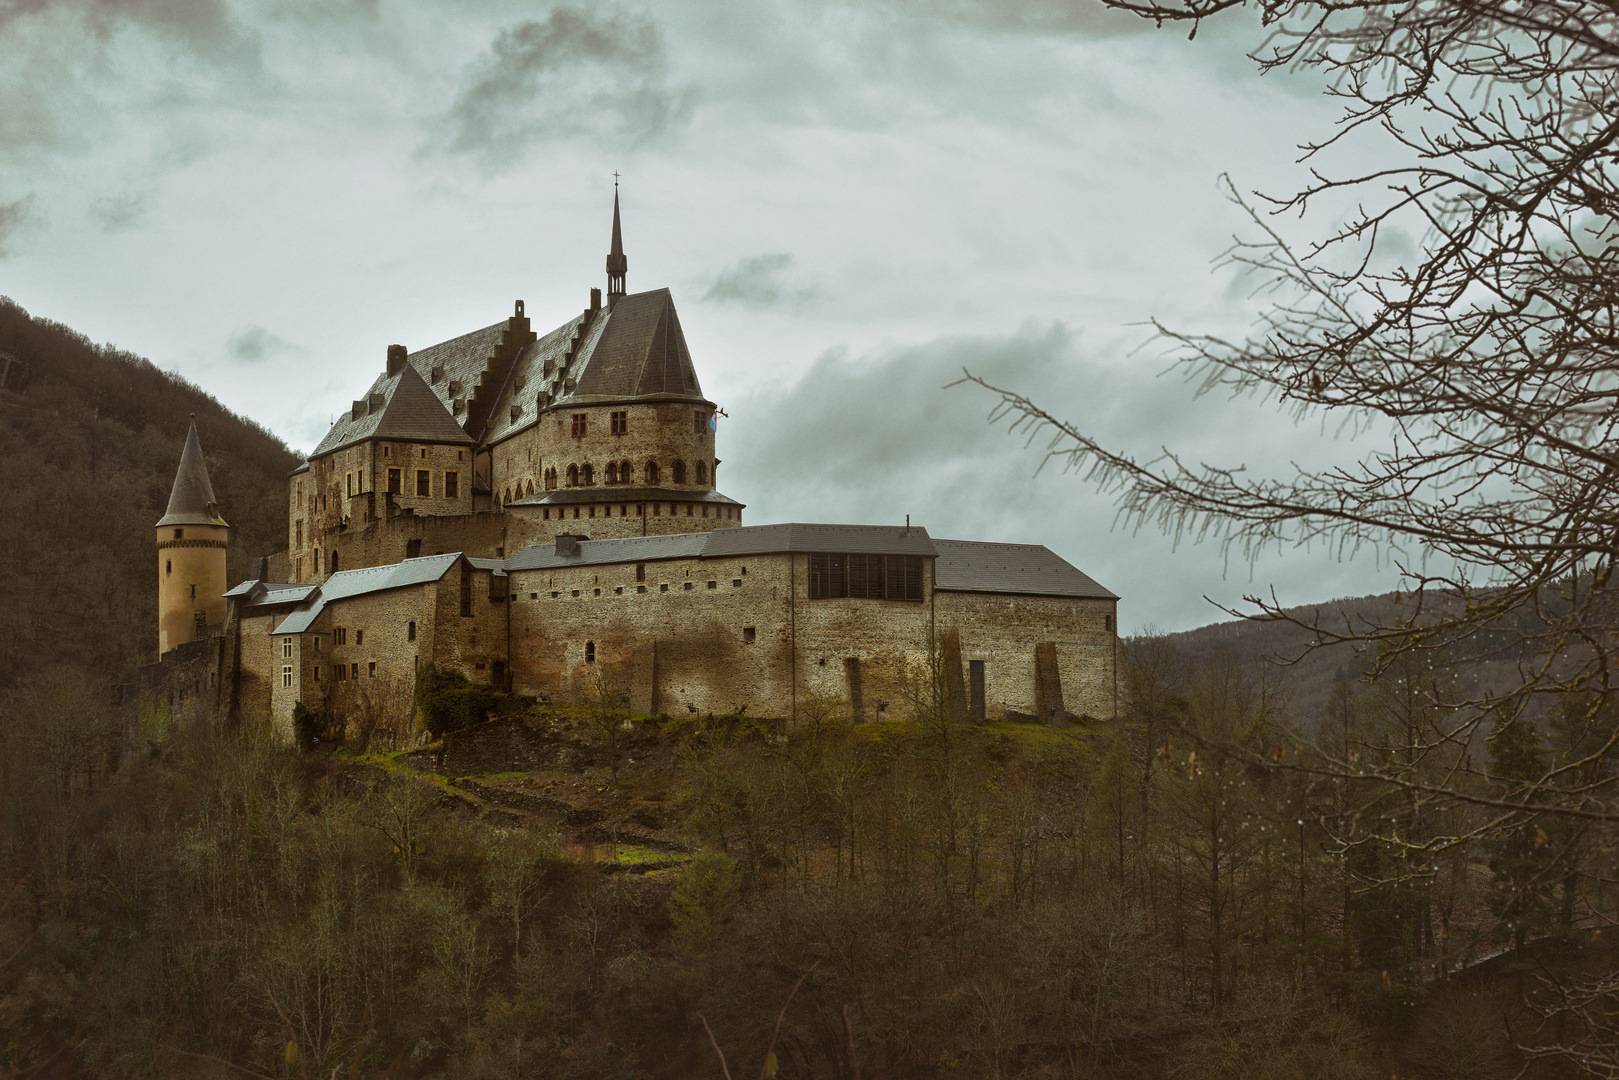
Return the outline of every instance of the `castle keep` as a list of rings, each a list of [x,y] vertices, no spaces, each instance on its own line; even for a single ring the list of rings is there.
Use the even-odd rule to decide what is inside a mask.
[[[383,370],[289,479],[287,552],[261,561],[258,578],[224,588],[226,524],[217,513],[194,424],[159,532],[161,661],[142,682],[148,694],[210,693],[223,711],[267,713],[290,738],[295,707],[408,740],[415,673],[428,664],[519,693],[567,698],[610,691],[637,714],[735,713],[790,720],[830,705],[860,721],[901,714],[920,677],[943,685],[963,713],[982,719],[1116,715],[1116,597],[1043,546],[934,539],[923,527],[813,524],[743,525],[744,504],[720,492],[714,403],[703,395],[669,290],[626,293],[627,265],[615,192],[607,292],[591,289],[589,307],[544,335],[532,331],[521,300],[506,320],[417,352],[390,345]]]

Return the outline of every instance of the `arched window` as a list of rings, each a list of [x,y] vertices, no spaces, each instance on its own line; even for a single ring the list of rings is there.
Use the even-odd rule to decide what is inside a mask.
[[[511,503],[512,498],[511,489],[506,489],[502,501],[503,504]]]
[[[579,485],[579,470],[577,464],[569,464],[567,472],[567,482],[569,487],[575,487]]]
[[[606,482],[609,484],[617,484],[619,481],[619,472],[617,462],[609,462],[607,466],[606,475]]]
[[[590,486],[594,484],[593,470],[593,466],[589,463],[585,463],[582,469],[582,482],[584,486]]]
[[[700,485],[707,483],[707,467],[705,461],[699,461],[695,463],[695,482]]]
[[[657,485],[659,481],[659,469],[658,464],[654,461],[648,461],[645,468],[646,483],[649,485]]]
[[[339,554],[335,549],[330,552],[328,564],[328,573],[337,573],[339,569]]]
[[[594,664],[596,657],[596,653],[594,641],[587,641],[585,648],[585,662],[588,664]]]
[[[629,461],[622,461],[619,466],[620,482],[624,484],[629,484],[633,482],[633,467]]]
[[[677,461],[673,465],[673,482],[676,484],[684,484],[686,481],[686,473],[684,461]]]
[[[533,496],[534,492],[534,485],[532,479],[527,481],[526,488],[526,496]]]
[[[557,470],[553,467],[544,471],[544,485],[546,490],[555,490],[557,486]]]

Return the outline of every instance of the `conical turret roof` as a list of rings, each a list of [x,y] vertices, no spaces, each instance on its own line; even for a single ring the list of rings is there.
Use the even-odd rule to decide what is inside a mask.
[[[188,434],[166,512],[156,527],[192,524],[222,526],[228,525],[219,514],[202,450],[193,413]]]

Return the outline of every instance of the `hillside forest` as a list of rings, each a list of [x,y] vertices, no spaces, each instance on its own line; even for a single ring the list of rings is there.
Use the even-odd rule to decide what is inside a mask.
[[[288,449],[172,375],[3,305],[0,346],[31,365],[27,390],[0,397],[18,481],[7,507],[4,631],[10,656],[0,716],[0,1076],[519,1077],[1104,1077],[1554,1077],[1582,1075],[1566,1052],[1611,1053],[1614,1033],[1556,991],[1615,966],[1608,926],[1619,909],[1613,853],[1566,816],[1527,817],[1481,842],[1444,843],[1475,829],[1455,800],[1426,802],[1417,782],[1456,763],[1404,752],[1447,681],[1473,677],[1478,658],[1338,653],[1330,675],[1265,662],[1254,642],[1228,629],[1127,642],[1128,714],[1062,726],[970,723],[937,667],[918,671],[895,720],[854,725],[836,701],[809,701],[796,726],[742,717],[627,717],[606,681],[592,700],[569,705],[475,693],[436,673],[417,693],[423,743],[405,752],[368,746],[364,731],[310,729],[303,748],[275,743],[259,718],[162,730],[111,692],[151,651],[150,525],[161,512],[189,413],[196,412],[235,545],[232,580],[275,544]],[[1485,742],[1453,748],[1476,766],[1480,796],[1505,795],[1560,762],[1602,762],[1586,752],[1614,720],[1603,702],[1570,695],[1537,724],[1497,723]],[[1311,770],[1316,756],[1367,762],[1364,780]]]

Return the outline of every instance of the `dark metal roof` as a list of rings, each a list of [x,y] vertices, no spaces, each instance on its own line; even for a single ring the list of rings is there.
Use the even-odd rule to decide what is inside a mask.
[[[703,396],[668,288],[614,297],[597,334],[584,344],[573,367],[575,385],[564,393],[556,406],[645,398],[675,398],[709,404]]]
[[[1106,599],[1118,599],[1115,595],[1044,546],[947,540],[933,541],[938,553],[934,566],[934,585],[939,590]]]
[[[378,439],[406,442],[468,444],[473,441],[454,419],[413,365],[406,363],[393,375],[384,374],[377,379],[364,399],[357,401],[352,409],[341,414],[312,456],[320,456],[360,441]]]
[[[156,523],[156,527],[193,524],[223,526],[227,524],[219,513],[210,479],[200,446],[200,441],[193,415],[165,515]]]
[[[445,408],[460,422],[464,422],[468,411],[455,412],[454,403],[457,399],[469,399],[482,382],[502,343],[502,337],[509,324],[507,319],[491,325],[425,348],[409,355],[407,361],[428,383]]]
[[[590,313],[586,312],[540,337],[523,348],[491,414],[485,441],[492,444],[531,427],[544,409],[560,391],[568,374],[566,361],[577,337],[584,335],[588,346],[591,327],[585,324]],[[519,411],[515,417],[511,414],[514,407]],[[599,314],[595,322],[600,323],[602,319]]]
[[[695,490],[659,487],[626,487],[602,485],[586,488],[569,488],[540,492],[522,499],[514,499],[504,505],[526,507],[636,502],[686,502],[714,504],[741,507],[746,505],[713,490]]]
[[[702,554],[706,557],[721,557],[752,553],[790,552],[935,555],[935,548],[925,529],[919,526],[891,526],[786,523],[780,524],[730,528],[709,533],[710,543]]]

